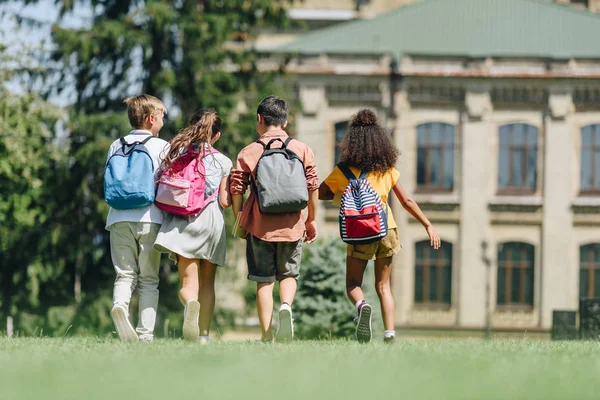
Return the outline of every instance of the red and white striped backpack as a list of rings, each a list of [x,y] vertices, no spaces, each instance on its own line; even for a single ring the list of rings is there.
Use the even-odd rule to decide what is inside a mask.
[[[350,182],[344,191],[341,198],[339,219],[340,227],[340,234],[343,241],[349,244],[366,244],[378,241],[385,237],[388,232],[387,204],[385,207],[381,198],[367,180],[368,173],[362,171],[358,178],[352,172],[346,163],[339,163],[337,166]]]

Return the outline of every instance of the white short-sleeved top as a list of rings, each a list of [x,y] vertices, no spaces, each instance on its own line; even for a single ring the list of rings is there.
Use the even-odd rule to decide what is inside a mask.
[[[205,196],[209,196],[219,189],[220,183],[223,178],[229,175],[232,168],[232,161],[226,156],[220,153],[206,155],[203,159],[204,167],[205,167],[206,179]]]

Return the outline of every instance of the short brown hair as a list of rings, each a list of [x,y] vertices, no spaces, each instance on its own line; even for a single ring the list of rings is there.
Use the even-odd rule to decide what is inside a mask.
[[[166,107],[162,101],[155,97],[147,94],[142,94],[142,95],[126,98],[123,102],[127,104],[127,108],[129,121],[132,127],[137,129],[142,127],[147,117],[161,111],[166,114],[167,110]]]

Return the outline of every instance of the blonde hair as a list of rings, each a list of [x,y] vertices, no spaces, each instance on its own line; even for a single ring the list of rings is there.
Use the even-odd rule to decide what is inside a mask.
[[[147,94],[142,94],[142,95],[130,97],[125,99],[124,102],[127,106],[128,116],[131,126],[136,129],[142,128],[147,117],[151,115],[155,115],[159,112],[167,113],[166,107],[162,101],[155,97]]]
[[[204,147],[206,143],[211,144],[212,140],[221,131],[221,119],[216,111],[212,108],[197,110],[190,119],[188,126],[182,129],[170,142],[170,147],[168,152],[162,162],[162,170],[171,170],[174,162],[178,157],[190,149],[194,145],[198,146],[199,150],[199,159],[204,155]]]

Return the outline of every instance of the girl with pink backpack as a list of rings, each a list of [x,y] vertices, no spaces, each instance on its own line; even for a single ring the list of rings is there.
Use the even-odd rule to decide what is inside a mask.
[[[162,173],[158,185],[155,202],[158,207],[165,211],[165,217],[154,246],[156,250],[170,254],[170,258],[177,262],[180,278],[179,298],[184,307],[183,337],[188,340],[198,341],[203,344],[209,344],[209,331],[215,303],[215,291],[214,284],[217,266],[225,265],[226,249],[226,234],[223,210],[231,205],[228,176],[232,167],[232,161],[212,147],[221,135],[221,120],[215,109],[201,109],[192,116],[187,127],[182,130],[170,141],[170,148],[161,165]]]

